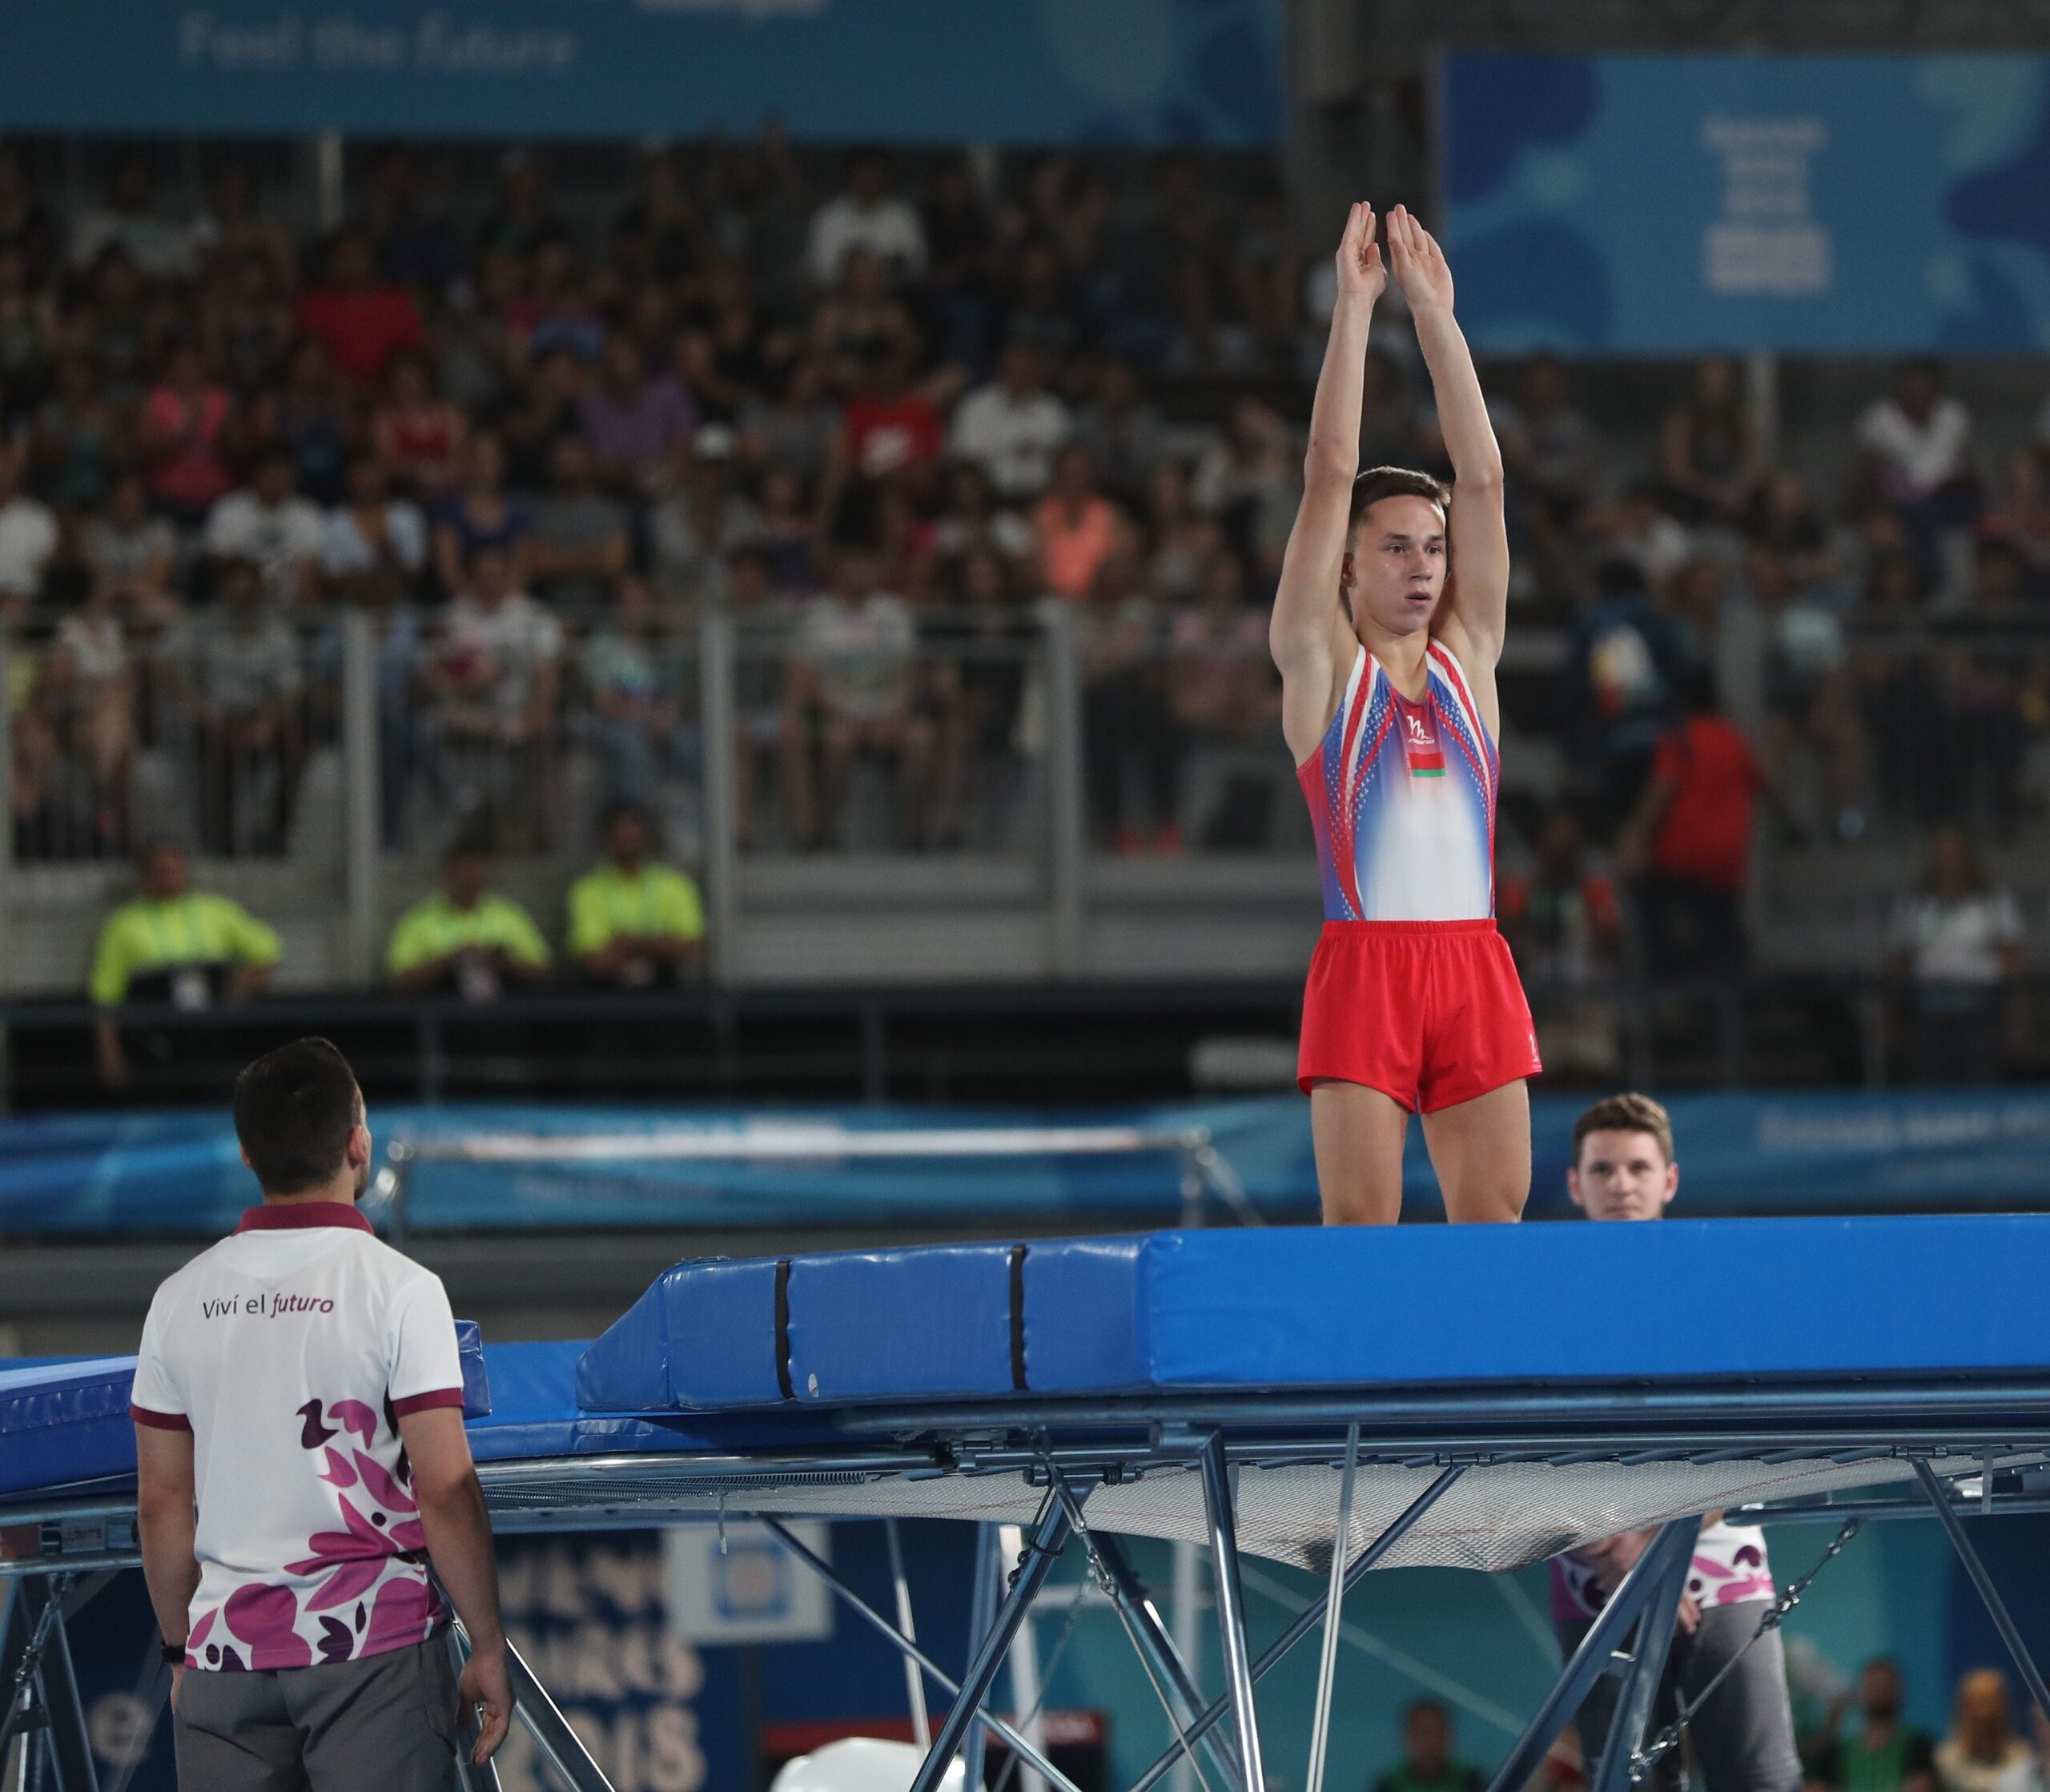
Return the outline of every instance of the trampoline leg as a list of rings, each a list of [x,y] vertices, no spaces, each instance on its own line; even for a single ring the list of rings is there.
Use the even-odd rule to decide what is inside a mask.
[[[915,1625],[897,1519],[891,1517],[884,1519],[888,1553],[893,1580],[898,1628],[907,1640],[916,1641]],[[917,1746],[922,1750],[931,1746],[931,1728],[922,1679],[915,1663],[907,1657],[903,1662],[910,1712]]]
[[[1010,1702],[1021,1732],[1037,1750],[1043,1750],[1046,1734],[1043,1712],[1046,1694],[1042,1683],[1036,1625],[1030,1609],[1014,1634],[1004,1664],[1009,1682]],[[999,1554],[1015,1561],[1020,1559],[1023,1546],[1023,1527],[1007,1525],[999,1527]],[[1016,1792],[1049,1792],[1045,1780],[1033,1770],[1023,1767],[1012,1777]],[[1079,1506],[1066,1504],[1071,1532],[1079,1530]]]
[[[2012,1657],[2027,1690],[2044,1718],[2050,1720],[2050,1694],[2042,1673],[1937,1477],[1923,1457],[1912,1458],[1916,1476]]]
[[[1348,1592],[1397,1544],[1463,1473],[1465,1464],[1455,1464],[1441,1471],[1433,1481],[1345,1571],[1342,1590]],[[1295,1617],[1280,1636],[1252,1665],[1252,1677],[1256,1682],[1265,1676],[1316,1625],[1327,1609],[1327,1597],[1321,1596]],[[1136,1780],[1129,1792],[1146,1792],[1186,1757],[1179,1741],[1160,1755]],[[1192,1743],[1207,1734],[1230,1708],[1228,1699],[1218,1699],[1204,1710],[1191,1726],[1186,1739]]]
[[[1305,1781],[1306,1792],[1322,1792],[1328,1754],[1330,1713],[1334,1688],[1345,1585],[1345,1571],[1350,1551],[1350,1531],[1356,1482],[1361,1425],[1356,1421],[1348,1426],[1337,1516],[1334,1533],[1318,1679],[1313,1713],[1309,1761]]]
[[[969,1648],[971,1653],[992,1626],[1001,1570],[998,1526],[985,1523],[977,1525],[968,1629]],[[986,1774],[987,1730],[980,1723],[973,1726],[964,1740],[963,1750],[964,1792],[983,1792]]]
[[[1199,1546],[1192,1542],[1180,1539],[1172,1544],[1172,1634],[1178,1652],[1186,1663],[1200,1661],[1203,1635]],[[1197,1778],[1192,1762],[1179,1751],[1170,1778],[1170,1792],[1196,1792]],[[1233,1784],[1236,1779],[1236,1773],[1230,1777]]]
[[[824,1561],[801,1542],[782,1521],[769,1514],[755,1514],[755,1518],[775,1536],[786,1549],[812,1570],[849,1608],[919,1667],[949,1697],[959,1695],[960,1685],[943,1672],[917,1645],[908,1641]],[[1000,1737],[1019,1758],[1039,1772],[1059,1792],[1079,1792],[1079,1788],[1015,1728],[985,1706],[979,1706],[973,1715],[977,1724]]]
[[[1490,1785],[1489,1792],[1522,1792],[1601,1673],[1607,1670],[1615,1649],[1658,1589],[1666,1584],[1677,1563],[1690,1558],[1699,1524],[1698,1517],[1668,1522],[1610,1597]]]
[[[1109,1533],[1094,1533],[1095,1547],[1109,1578],[1111,1595],[1128,1621],[1157,1678],[1165,1685],[1176,1705],[1175,1722],[1185,1734],[1204,1706],[1201,1695],[1184,1659],[1161,1625],[1157,1613],[1121,1545]],[[1237,1784],[1241,1772],[1236,1750],[1213,1727],[1200,1745],[1227,1786]]]
[[[1603,1755],[1589,1792],[1626,1792],[1630,1782],[1630,1769],[1655,1706],[1692,1561],[1692,1549],[1700,1527],[1695,1521],[1686,1553],[1676,1557],[1662,1584],[1649,1589],[1631,1649],[1631,1662],[1618,1699]]]
[[[21,1632],[20,1651],[8,1650],[10,1673],[5,1685],[11,1691],[18,1678],[34,1687],[42,1730],[28,1732],[31,1746],[40,1746],[59,1792],[98,1792],[97,1773],[68,1644],[63,1609],[70,1577],[61,1576],[54,1585],[47,1577],[26,1577],[19,1581],[13,1601],[14,1625]],[[0,1714],[0,1756],[21,1713],[18,1709]]]
[[[1067,1509],[1059,1498],[1051,1498],[1031,1541],[1026,1559],[1018,1569],[988,1633],[980,1640],[954,1702],[910,1787],[909,1792],[937,1792],[1011,1646],[1039,1589],[1070,1534]]]
[[[1213,1594],[1223,1647],[1227,1682],[1242,1759],[1241,1784],[1246,1792],[1266,1792],[1257,1723],[1254,1678],[1251,1668],[1232,1498],[1222,1434],[1213,1432],[1204,1440],[1200,1457],[1212,1559]]]

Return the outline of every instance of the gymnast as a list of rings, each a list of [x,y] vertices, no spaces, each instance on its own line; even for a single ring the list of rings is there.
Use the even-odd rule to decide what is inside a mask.
[[[1493,850],[1499,773],[1496,673],[1505,627],[1509,566],[1501,459],[1475,369],[1453,311],[1453,281],[1437,243],[1399,205],[1385,220],[1389,255],[1429,368],[1455,482],[1449,490],[1426,472],[1387,466],[1357,472],[1364,360],[1372,311],[1386,283],[1372,207],[1353,205],[1337,255],[1337,299],[1313,405],[1302,502],[1288,544],[1270,627],[1270,648],[1283,679],[1283,727],[1311,810],[1322,872],[1325,922],[1308,974],[1297,1078],[1311,1101],[1316,1163],[1326,1223],[1393,1224],[1398,1218],[1408,1117],[1417,1112],[1452,1221],[1518,1219],[1531,1175],[1527,1079],[1541,1068],[1525,996],[1494,918]]]

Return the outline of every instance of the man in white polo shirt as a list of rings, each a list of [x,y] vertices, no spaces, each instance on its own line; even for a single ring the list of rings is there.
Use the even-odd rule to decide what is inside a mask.
[[[1699,1532],[1651,1727],[1655,1730],[1676,1716],[1680,1700],[1697,1700],[1733,1657],[1737,1663],[1701,1710],[1690,1730],[1705,1792],[1799,1792],[1803,1778],[1796,1750],[1780,1632],[1756,1635],[1763,1607],[1776,1597],[1763,1531],[1757,1527],[1729,1524],[1712,1511]],[[1642,1094],[1626,1093],[1598,1102],[1577,1121],[1568,1183],[1570,1199],[1593,1220],[1661,1219],[1680,1182],[1670,1117],[1663,1105]],[[1562,1653],[1572,1654],[1604,1603],[1657,1533],[1647,1529],[1620,1534],[1552,1559],[1552,1612]],[[1604,1676],[1582,1706],[1577,1723],[1590,1780],[1614,1721],[1618,1682]],[[1678,1750],[1666,1753],[1650,1776],[1650,1792],[1678,1792],[1686,1776]]]
[[[247,1065],[237,1082],[233,1110],[243,1155],[264,1194],[236,1230],[161,1285],[145,1323],[131,1397],[139,1460],[139,1519],[145,1574],[172,1670],[180,1784],[208,1792],[444,1792],[454,1785],[459,1711],[481,1711],[472,1760],[486,1761],[504,1735],[512,1706],[488,1518],[463,1427],[461,1377],[451,1310],[438,1278],[376,1240],[354,1205],[367,1182],[372,1149],[362,1097],[348,1064],[328,1041],[308,1038]],[[458,1688],[444,1633],[448,1615],[428,1574],[430,1563],[466,1625],[474,1650]]]

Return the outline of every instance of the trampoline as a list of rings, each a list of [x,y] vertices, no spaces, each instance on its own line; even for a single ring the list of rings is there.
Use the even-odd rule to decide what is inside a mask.
[[[1437,1563],[1499,1572],[1622,1530],[1657,1526],[1657,1538],[1601,1613],[1495,1778],[1496,1792],[1521,1787],[1602,1673],[1622,1674],[1618,1720],[1591,1792],[1620,1792],[1646,1762],[1646,1726],[1702,1513],[1837,1525],[1932,1513],[1948,1533],[2033,1696],[2049,1708],[2040,1676],[1968,1535],[1974,1515],[2050,1507],[2050,1313],[2030,1294],[2050,1282],[2050,1215],[1336,1231],[1282,1229],[893,1248],[677,1264],[589,1345],[485,1345],[472,1353],[468,1427],[497,1528],[562,1532],[759,1517],[918,1669],[947,1704],[913,1792],[933,1792],[950,1762],[995,1733],[1063,1792],[1072,1784],[987,1702],[1006,1653],[1057,1557],[1076,1544],[1123,1621],[1179,1739],[1128,1790],[1142,1792],[1188,1758],[1212,1785],[1264,1792],[1256,1683],[1322,1621],[1325,1630],[1310,1781],[1320,1775],[1338,1612],[1347,1591],[1375,1566]],[[125,1358],[0,1372],[0,1570],[18,1589],[0,1658],[0,1686],[31,1687],[66,1792],[91,1785],[62,1621],[102,1576],[136,1563]],[[980,1525],[971,1658],[949,1673],[790,1533],[787,1520],[914,1517]],[[1214,1698],[1201,1690],[1119,1540],[1169,1538],[1208,1553],[1226,1685]],[[1247,1637],[1241,1556],[1259,1555],[1324,1574],[1327,1590],[1256,1656]],[[521,1667],[521,1722],[577,1792],[605,1782],[537,1682]],[[1023,1532],[1015,1561],[997,1562],[999,1525]]]

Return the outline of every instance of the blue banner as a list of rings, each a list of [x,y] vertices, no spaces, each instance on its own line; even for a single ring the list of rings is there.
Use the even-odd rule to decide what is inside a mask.
[[[71,7],[19,0],[0,22],[0,127],[13,130],[295,134],[324,130],[391,135],[621,138],[753,132],[774,116],[796,137],[822,141],[1263,144],[1279,139],[1284,118],[1279,0],[102,0]]]
[[[571,1165],[421,1162],[412,1170],[411,1224],[424,1231],[894,1224],[969,1219],[1049,1228],[1173,1226],[1182,1215],[1182,1160],[1172,1149],[1132,1155],[816,1158],[798,1163],[610,1159]],[[2050,1203],[2050,1091],[1680,1095],[1670,1102],[1683,1175],[1678,1211],[1694,1215],[2036,1209]],[[510,1133],[561,1136],[679,1132],[728,1137],[801,1130],[822,1141],[874,1131],[1060,1127],[1205,1127],[1253,1207],[1276,1222],[1313,1219],[1317,1199],[1307,1102],[1286,1096],[1129,1110],[1052,1112],[965,1109],[667,1109],[459,1104],[372,1111],[379,1143]],[[258,1195],[226,1119],[209,1113],[16,1119],[0,1123],[0,1236],[219,1236]],[[1570,1215],[1564,1184],[1578,1097],[1534,1099],[1533,1218]],[[1423,1219],[1441,1211],[1420,1127],[1410,1129],[1405,1214]],[[1224,1203],[1212,1193],[1209,1223],[1231,1223]]]
[[[2050,345],[2050,58],[2017,55],[1533,55],[1461,53],[1446,62],[1443,177],[1448,237],[1463,320],[1477,344],[1491,351],[1659,354],[1714,349],[1831,352],[2028,352]]]

